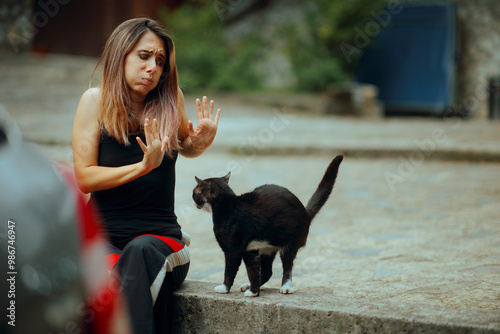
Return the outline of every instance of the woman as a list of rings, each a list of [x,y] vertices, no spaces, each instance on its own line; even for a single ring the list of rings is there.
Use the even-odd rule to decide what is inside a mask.
[[[182,239],[182,233],[174,212],[175,161],[178,153],[188,157],[196,157],[212,144],[216,133],[220,110],[213,116],[214,103],[207,104],[207,99],[196,100],[197,128],[189,121],[184,109],[184,98],[178,84],[174,45],[164,28],[154,20],[141,18],[126,21],[117,27],[108,40],[101,58],[102,72],[100,87],[88,89],[83,95],[76,112],[73,130],[73,148],[76,179],[81,190],[85,193],[91,193],[90,204],[99,209],[110,243],[110,259],[113,270],[120,275],[125,296],[128,302],[132,325],[135,333],[165,333],[173,317],[170,313],[172,292],[185,278],[189,264],[189,254]]]

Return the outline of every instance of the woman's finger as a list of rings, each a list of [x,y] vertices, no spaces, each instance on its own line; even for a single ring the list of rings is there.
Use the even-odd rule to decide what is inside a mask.
[[[168,144],[168,136],[165,136],[163,139],[161,148],[162,152],[165,152],[167,148]]]
[[[140,137],[136,137],[136,139],[144,154],[145,153],[147,152],[147,147],[143,142]]]
[[[189,134],[190,136],[194,135],[195,131],[194,130],[194,126],[191,120],[188,120],[188,128]]]
[[[156,117],[153,121],[153,130],[152,135],[153,133],[153,138],[156,140],[160,140],[159,134],[158,123]]]
[[[208,116],[211,121],[213,118],[214,102],[215,101],[211,100],[209,105],[209,109]]]
[[[196,109],[197,119],[199,120],[203,118],[203,113],[201,107],[201,103],[200,99],[196,99]]]
[[[203,114],[203,118],[207,118],[208,117],[207,110],[207,98],[205,95],[203,98],[203,110],[202,108]]]
[[[221,112],[221,111],[222,110],[218,109],[215,117],[214,122],[216,125],[217,126],[218,124]]]
[[[147,146],[148,144],[148,147],[151,143],[153,139],[151,133],[151,131],[149,121],[147,118],[145,121],[144,128],[144,132]]]

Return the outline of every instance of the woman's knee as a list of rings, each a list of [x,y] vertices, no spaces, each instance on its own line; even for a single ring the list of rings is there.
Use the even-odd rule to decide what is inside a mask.
[[[143,249],[148,248],[152,246],[156,238],[152,236],[148,235],[142,235],[135,238],[128,243],[125,248],[124,251],[129,248]]]
[[[131,240],[124,249],[123,253],[133,253],[138,252],[144,254],[159,253],[167,257],[169,254],[176,253],[183,250],[187,253],[187,248],[183,242],[179,240],[173,238],[163,237],[159,237],[152,235],[142,235]]]
[[[134,259],[142,258],[146,259],[146,263],[159,256],[154,254],[162,253],[158,248],[156,237],[145,235],[144,236],[140,236],[134,239],[127,244],[123,251],[121,258],[136,258]]]

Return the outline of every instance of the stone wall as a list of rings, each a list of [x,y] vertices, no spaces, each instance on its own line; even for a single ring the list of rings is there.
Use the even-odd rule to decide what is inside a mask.
[[[500,0],[458,0],[456,15],[458,26],[457,30],[459,59],[457,71],[457,103],[464,107],[472,117],[484,119],[488,117],[489,108],[488,103],[489,94],[488,83],[491,77],[500,76]]]

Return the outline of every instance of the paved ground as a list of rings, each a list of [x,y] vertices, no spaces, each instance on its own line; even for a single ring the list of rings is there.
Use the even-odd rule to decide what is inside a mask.
[[[369,160],[347,158],[343,163],[332,196],[313,223],[307,245],[299,254],[296,264],[294,286],[299,289],[367,299],[408,301],[462,308],[500,309],[500,228],[498,222],[498,207],[500,199],[500,171],[497,164],[428,162],[417,168],[414,174],[392,190],[384,178],[384,173],[396,171],[399,163],[392,159]],[[330,160],[328,155],[302,157],[283,156],[278,159],[274,156],[258,157],[241,175],[234,175],[230,182],[237,193],[247,191],[260,184],[273,183],[285,185],[306,203]],[[190,278],[210,282],[221,282],[223,277],[223,258],[211,231],[211,218],[208,213],[195,210],[189,193],[182,191],[177,197],[178,211],[182,225],[194,237],[191,251],[193,259]],[[192,175],[205,176],[224,167],[225,162],[235,157],[225,154],[213,153],[194,164],[184,159],[179,162],[179,189],[191,189],[196,185]],[[281,263],[276,260],[274,277],[268,285],[272,287],[280,287]],[[246,283],[246,274],[243,269],[238,275],[237,283]],[[200,163],[205,171],[200,171]]]
[[[405,303],[425,304],[463,312],[483,310],[492,315],[485,324],[500,331],[500,226],[498,216],[500,198],[500,122],[452,119],[446,121],[426,118],[360,119],[320,115],[321,98],[316,96],[230,95],[217,94],[214,99],[223,112],[218,135],[214,144],[204,155],[194,160],[182,158],[178,160],[177,195],[177,211],[181,224],[192,237],[190,279],[220,283],[223,276],[223,256],[213,236],[210,215],[195,209],[190,198],[195,175],[200,177],[219,176],[232,170],[231,184],[236,193],[246,192],[263,183],[275,183],[288,187],[304,202],[309,199],[330,160],[341,151],[346,155],[332,196],[313,223],[307,246],[299,253],[295,268],[294,288],[301,291],[311,291],[373,302],[384,300]],[[28,140],[44,144],[40,147],[53,159],[71,164],[71,129],[74,114],[79,98],[88,85],[88,80],[96,60],[91,58],[52,56],[41,58],[22,56],[0,60],[0,103],[14,116]],[[274,276],[267,286],[279,287],[281,268],[277,259]],[[237,283],[246,282],[244,269],[238,273]],[[188,94],[186,104],[194,106],[194,97]],[[194,119],[194,108],[189,108],[188,115]]]

